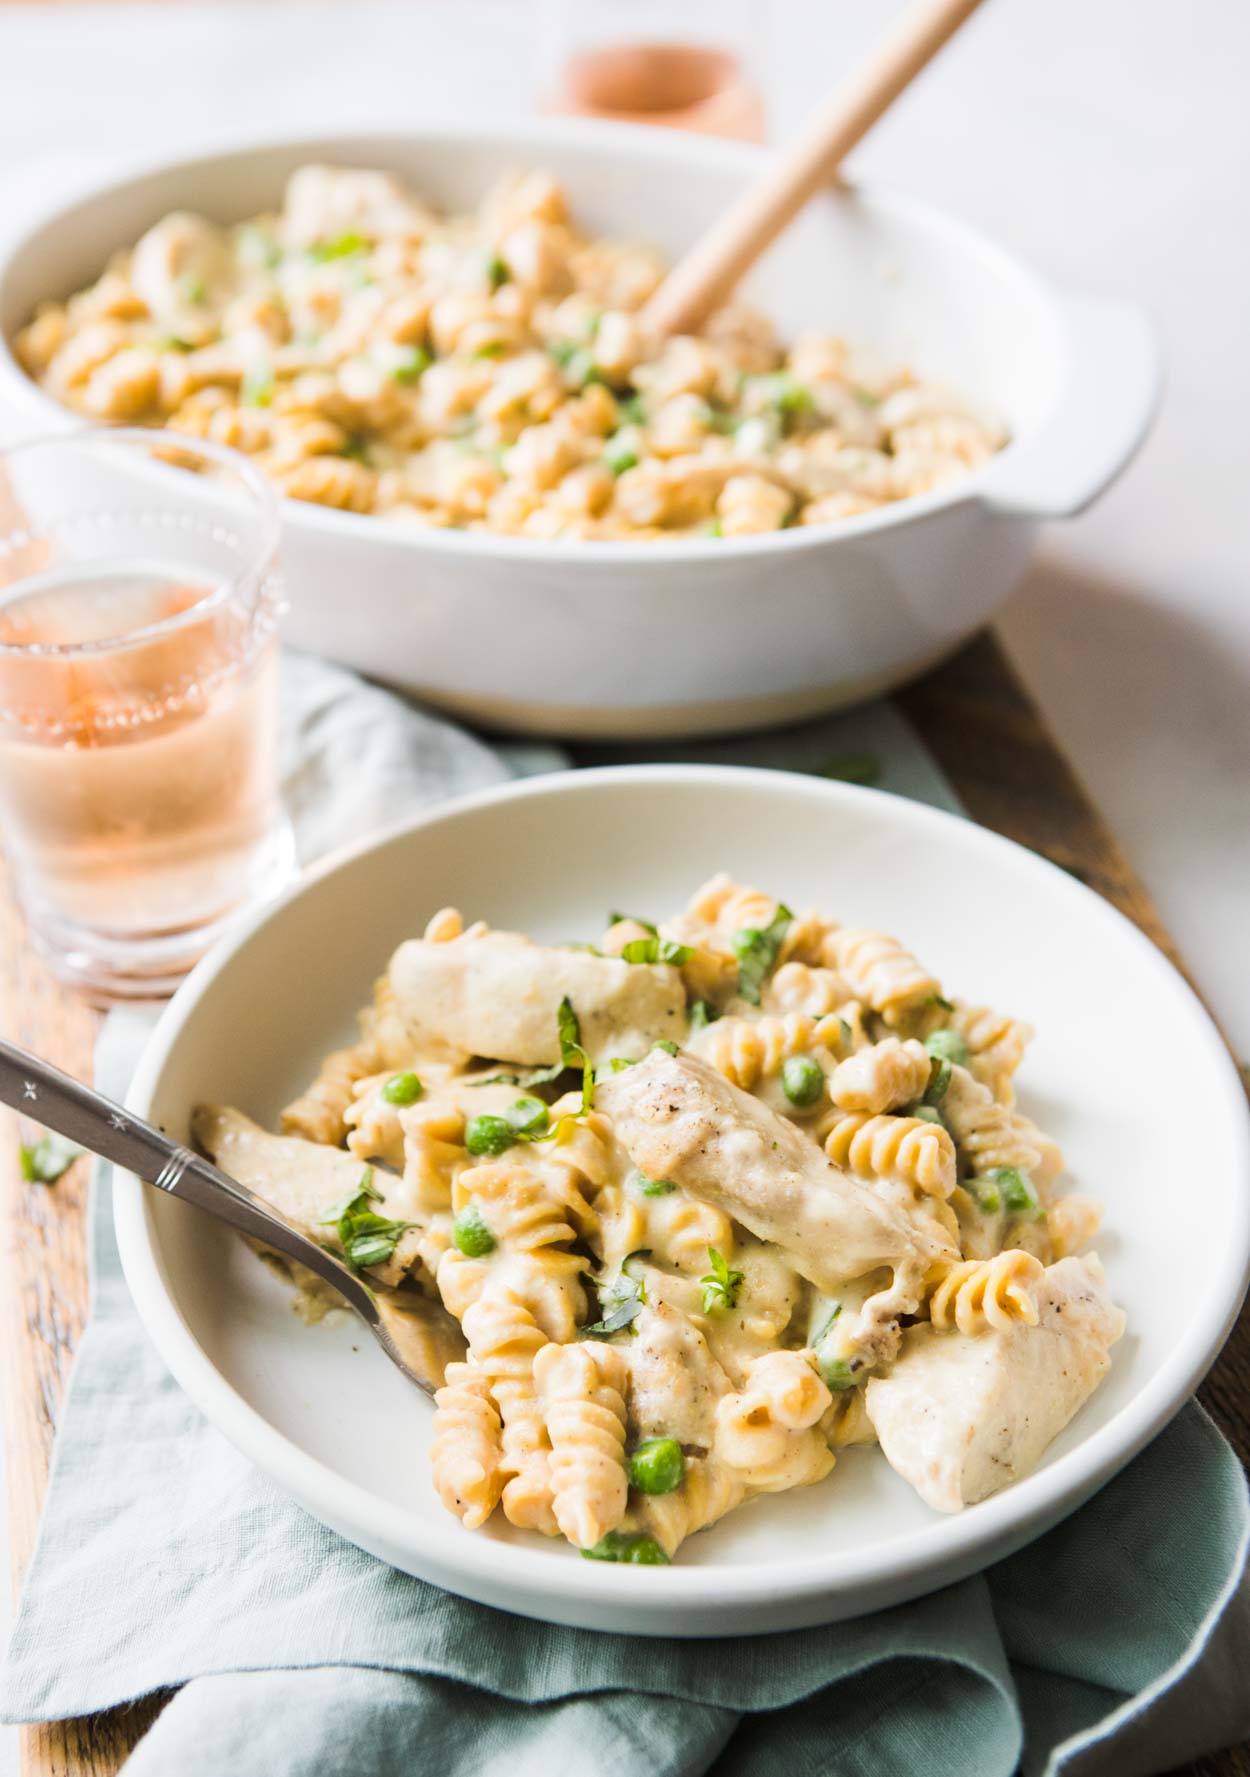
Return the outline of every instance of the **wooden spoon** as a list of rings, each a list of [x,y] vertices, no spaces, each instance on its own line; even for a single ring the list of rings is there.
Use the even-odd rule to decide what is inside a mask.
[[[916,0],[872,53],[844,80],[796,138],[672,269],[641,312],[644,325],[656,337],[695,330],[713,309],[725,301],[744,274],[817,191],[828,184],[843,159],[980,4],[982,0]]]

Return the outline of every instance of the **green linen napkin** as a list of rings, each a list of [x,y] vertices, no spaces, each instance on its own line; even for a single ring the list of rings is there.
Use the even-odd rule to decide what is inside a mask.
[[[1228,1742],[1249,1729],[1250,1596],[1244,1584],[1250,1526],[1245,1480],[1227,1444],[1194,1404],[1083,1510],[1026,1550],[981,1575],[917,1601],[846,1624],[776,1636],[698,1642],[605,1635],[535,1624],[461,1600],[386,1567],[310,1519],[251,1468],[181,1394],[146,1339],[127,1296],[112,1235],[109,1168],[97,1168],[93,1214],[94,1306],[65,1407],[45,1514],[0,1685],[0,1716],[9,1721],[60,1719],[182,1686],[126,1766],[133,1777],[329,1777],[392,1777],[404,1768],[452,1777],[656,1777],[970,1773],[1148,1773]],[[410,803],[555,761],[550,754],[506,759],[340,671],[305,662],[292,667],[289,793],[305,857],[317,849],[317,832],[359,831],[376,802],[361,790],[363,745],[390,818]],[[780,736],[666,753],[814,769],[848,754],[876,753],[884,786],[952,808],[951,792],[890,704]],[[102,1089],[121,1097],[148,1030],[142,1017],[116,1013],[107,1024],[97,1065]],[[336,773],[351,762],[347,797]]]

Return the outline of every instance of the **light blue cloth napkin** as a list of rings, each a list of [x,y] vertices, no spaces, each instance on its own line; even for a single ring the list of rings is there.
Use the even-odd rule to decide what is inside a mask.
[[[1080,1513],[1015,1558],[931,1597],[844,1625],[784,1635],[687,1642],[600,1635],[531,1623],[457,1599],[390,1569],[321,1527],[275,1490],[199,1416],[147,1342],[125,1290],[112,1233],[109,1168],[98,1169],[93,1223],[95,1301],[64,1411],[47,1505],[0,1688],[4,1720],[54,1720],[182,1686],[126,1766],[133,1777],[391,1777],[405,1769],[455,1777],[773,1777],[1044,1773],[1158,1772],[1250,1730],[1250,1596],[1243,1585],[1250,1529],[1245,1480],[1227,1444],[1195,1405]],[[288,795],[303,859],[420,803],[562,761],[545,749],[497,752],[332,667],[288,661]],[[892,705],[881,705],[785,735],[663,753],[817,770],[847,754],[876,753],[885,787],[953,808],[951,793]],[[106,1025],[97,1068],[103,1090],[121,1097],[149,1028],[141,1017],[117,1014]]]

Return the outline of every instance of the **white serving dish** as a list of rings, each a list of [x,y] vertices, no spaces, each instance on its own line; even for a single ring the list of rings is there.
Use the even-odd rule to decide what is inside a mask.
[[[317,1518],[386,1561],[470,1598],[536,1618],[627,1633],[691,1635],[780,1630],[856,1615],[948,1583],[1013,1551],[1080,1504],[1164,1426],[1218,1353],[1244,1293],[1250,1255],[1250,1120],[1235,1067],[1197,998],[1145,937],[1094,894],[1034,854],[957,818],[892,796],[784,773],[656,765],[540,778],[461,800],[328,863],[199,966],[163,1017],[135,1078],[130,1105],[184,1140],[193,1102],[225,1099],[268,1121],[342,1040],[392,947],[443,903],[552,941],[596,934],[610,905],[654,913],[676,907],[715,866],[847,919],[899,932],[956,991],[1032,1019],[1040,1034],[1024,1068],[1022,1104],[1064,1143],[1074,1184],[1105,1202],[1104,1257],[1113,1294],[1130,1315],[1108,1379],[1029,1479],[954,1518],[932,1513],[875,1451],[849,1451],[818,1487],[756,1500],[683,1548],[672,1568],[611,1567],[507,1527],[465,1532],[436,1500],[425,1466],[432,1410],[345,1315],[308,1328],[291,1312],[289,1292],[226,1230],[129,1177],[116,1182],[116,1223],[127,1279],[148,1329],[177,1378],[219,1429]]]
[[[756,271],[743,292],[774,316],[787,336],[811,327],[842,331],[986,404],[1009,423],[1013,442],[992,463],[951,488],[830,528],[800,528],[760,538],[637,543],[544,542],[456,532],[417,532],[296,502],[285,502],[291,640],[485,723],[563,735],[656,737],[763,726],[855,702],[893,686],[951,651],[994,612],[1022,571],[1039,521],[1082,511],[1125,466],[1148,428],[1160,376],[1152,331],[1136,308],[1056,294],[1015,259],[951,217],[900,196],[846,189],[814,202]],[[543,164],[566,184],[579,220],[592,231],[648,239],[674,258],[761,165],[760,149],[638,128],[543,123],[530,128],[294,139],[176,162],[111,184],[30,227],[0,261],[0,391],[39,431],[79,423],[30,382],[6,344],[42,298],[65,295],[96,277],[109,254],[173,208],[191,208],[225,222],[276,204],[290,170],[310,160],[392,167],[440,205],[468,209],[504,168]]]

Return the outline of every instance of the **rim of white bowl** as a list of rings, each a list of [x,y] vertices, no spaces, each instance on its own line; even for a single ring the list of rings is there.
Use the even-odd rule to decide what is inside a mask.
[[[306,1504],[316,1500],[336,1524],[360,1527],[359,1546],[397,1546],[482,1588],[510,1590],[522,1615],[532,1594],[573,1604],[613,1601],[625,1608],[772,1604],[877,1589],[911,1597],[1013,1550],[1075,1508],[1125,1466],[1176,1414],[1213,1363],[1239,1311],[1250,1276],[1250,1109],[1229,1050],[1196,993],[1155,945],[1109,903],[1049,861],[959,816],[884,792],[763,768],[704,765],[638,765],[553,773],[455,798],[327,857],[281,898],[253,914],[199,964],[175,996],[148,1042],[126,1100],[128,1108],[145,1115],[162,1068],[209,985],[248,939],[320,880],[403,836],[473,809],[635,783],[744,784],[844,805],[869,799],[921,832],[959,826],[963,843],[990,860],[1007,854],[1048,878],[1056,894],[1093,910],[1194,1006],[1214,1077],[1222,1080],[1237,1137],[1238,1167],[1248,1186],[1235,1211],[1235,1234],[1211,1260],[1210,1283],[1193,1326],[1168,1359],[1106,1425],[1045,1467],[963,1513],[936,1519],[890,1546],[742,1567],[635,1568],[553,1559],[549,1552],[471,1535],[450,1539],[302,1450],[245,1401],[209,1359],[185,1324],[166,1282],[147,1216],[147,1188],[130,1174],[116,1175],[115,1223],[125,1276],[140,1315],[175,1378],[214,1424],[253,1462]]]
[[[739,537],[618,540],[516,538],[492,533],[445,530],[410,531],[399,523],[379,525],[378,516],[341,511],[282,497],[284,524],[300,523],[317,532],[441,553],[545,564],[573,562],[580,572],[634,564],[724,561],[766,556],[823,547],[919,522],[934,514],[980,498],[985,487],[1048,422],[1061,405],[1063,386],[1057,386],[1046,410],[1020,439],[1013,436],[995,456],[949,485],[829,525],[795,526],[779,532]],[[321,136],[304,131],[206,145],[202,151],[167,160],[145,159],[110,180],[86,184],[10,242],[0,262],[0,279],[35,237],[87,202],[104,201],[145,178],[193,171],[208,162],[278,151],[380,142],[451,141],[530,143],[581,141],[655,164],[691,163],[756,169],[769,154],[765,146],[654,130],[653,126],[560,119],[482,130],[454,120],[420,129],[337,130]],[[899,217],[946,237],[1013,284],[1046,314],[1061,340],[1065,332],[1057,292],[1025,262],[963,219],[886,184],[879,186],[847,181],[826,193]],[[45,392],[16,360],[8,336],[0,333],[0,362],[50,414],[82,421]]]

